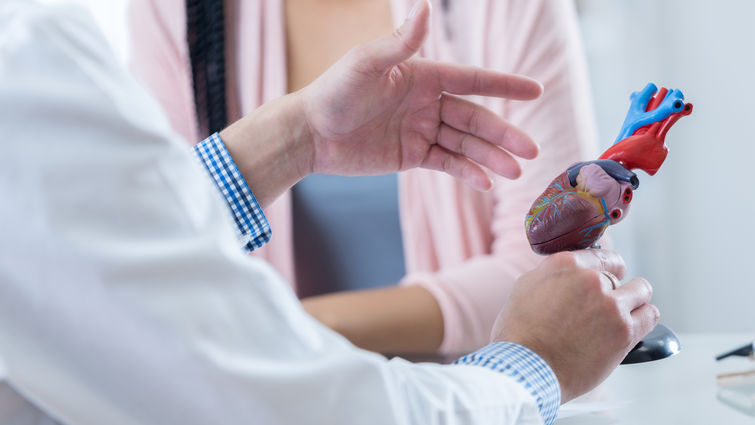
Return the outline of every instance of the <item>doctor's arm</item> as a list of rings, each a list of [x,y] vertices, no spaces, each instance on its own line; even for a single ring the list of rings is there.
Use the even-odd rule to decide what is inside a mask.
[[[0,125],[7,136],[0,189],[6,202],[0,204],[0,218],[5,222],[0,270],[0,347],[10,383],[55,418],[67,424],[290,424],[294,423],[349,424],[536,424],[552,420],[560,398],[558,380],[543,358],[514,342],[496,344],[455,366],[417,365],[361,351],[305,314],[291,290],[263,261],[246,256],[236,245],[228,213],[203,173],[161,115],[159,107],[116,62],[91,20],[68,8],[10,1],[0,5],[0,26],[7,29],[0,37],[0,100]]]
[[[538,98],[542,91],[541,84],[529,78],[472,67],[441,63],[412,57],[420,48],[427,34],[430,10],[427,2],[419,2],[415,12],[393,34],[355,48],[306,88],[269,103],[222,131],[220,135],[241,172],[263,207],[307,174],[369,175],[382,174],[419,167],[443,171],[480,190],[491,189],[492,183],[481,165],[504,177],[515,178],[522,172],[514,157],[535,158],[538,146],[524,133],[489,110],[456,96],[469,94],[525,100]]]

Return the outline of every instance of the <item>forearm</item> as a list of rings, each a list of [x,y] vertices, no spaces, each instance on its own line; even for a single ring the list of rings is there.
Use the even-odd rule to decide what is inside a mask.
[[[406,287],[394,287],[325,295],[303,299],[302,303],[305,309],[322,323],[341,334],[359,347],[382,353],[435,353],[443,340],[443,320],[440,308],[434,297],[426,290],[418,285]]]
[[[312,171],[313,145],[297,92],[269,102],[222,131],[220,135],[237,166],[262,207],[267,206],[286,190]]]

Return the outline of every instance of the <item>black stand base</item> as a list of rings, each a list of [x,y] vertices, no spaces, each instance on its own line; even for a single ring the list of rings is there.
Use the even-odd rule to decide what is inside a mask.
[[[629,352],[621,364],[630,364],[648,362],[663,359],[677,354],[681,349],[678,338],[674,332],[662,324],[658,324],[642,341]]]

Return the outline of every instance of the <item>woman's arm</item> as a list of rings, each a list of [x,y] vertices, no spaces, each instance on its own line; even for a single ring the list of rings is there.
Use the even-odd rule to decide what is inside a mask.
[[[509,1],[499,2],[478,1],[470,2],[452,1],[451,23],[468,33],[465,43],[482,44],[483,54],[473,54],[461,44],[454,42],[458,55],[469,63],[501,71],[520,73],[536,78],[544,84],[544,95],[535,102],[516,102],[485,99],[484,104],[527,132],[542,147],[536,160],[522,162],[522,177],[515,181],[495,178],[493,213],[490,230],[492,242],[489,254],[472,258],[457,266],[444,268],[433,274],[415,274],[407,276],[401,284],[419,284],[431,292],[438,301],[444,318],[444,338],[440,351],[457,352],[466,348],[481,346],[488,341],[490,327],[507,297],[516,278],[542,261],[530,248],[524,232],[524,218],[532,203],[555,175],[561,172],[573,162],[595,155],[596,136],[586,69],[573,5],[565,0],[535,0],[526,2]],[[471,25],[470,22],[489,22],[489,25]],[[459,203],[458,208],[469,208]],[[459,29],[452,34],[462,34]]]
[[[302,303],[306,311],[327,326],[344,336],[357,346],[373,351],[384,353],[435,353],[443,340],[443,316],[436,300],[427,290],[420,286],[404,286],[335,293],[303,299]]]

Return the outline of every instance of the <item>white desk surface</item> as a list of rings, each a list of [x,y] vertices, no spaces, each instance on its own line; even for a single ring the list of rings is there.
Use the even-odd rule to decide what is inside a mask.
[[[719,400],[719,388],[716,383],[716,376],[721,373],[738,372],[755,369],[755,363],[746,358],[732,357],[716,363],[715,356],[751,342],[755,339],[754,334],[678,334],[682,349],[676,356],[655,362],[619,366],[607,380],[593,391],[564,406],[563,413],[584,408],[606,407],[604,409],[557,420],[555,425],[612,425],[645,424],[726,425],[755,424],[755,408],[749,408],[749,415]],[[753,396],[745,393],[743,397],[755,400]]]

